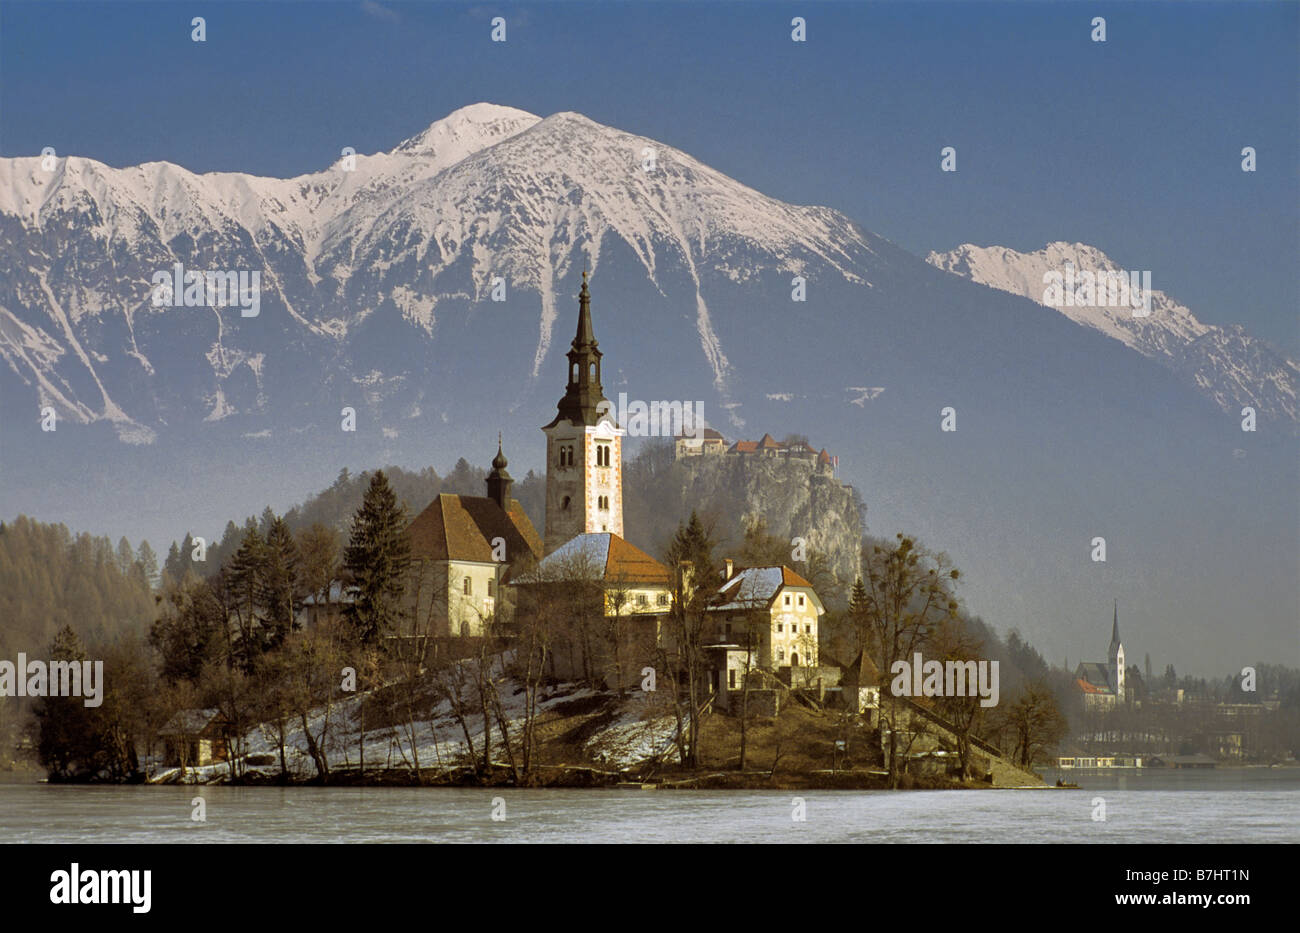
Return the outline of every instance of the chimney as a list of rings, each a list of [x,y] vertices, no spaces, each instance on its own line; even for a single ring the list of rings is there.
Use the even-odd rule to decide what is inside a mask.
[[[731,579],[734,574],[734,562],[732,558],[725,558],[725,567],[724,582]]]

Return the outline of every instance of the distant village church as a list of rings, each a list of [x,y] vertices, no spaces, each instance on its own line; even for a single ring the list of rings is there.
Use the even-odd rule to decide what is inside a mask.
[[[576,335],[568,352],[568,383],[554,419],[542,429],[547,436],[546,502],[544,548],[548,554],[578,535],[592,533],[623,534],[621,447],[624,432],[607,413],[609,406],[601,385],[601,353],[593,333],[587,277],[585,270],[579,298],[579,317]]]
[[[1075,673],[1077,686],[1084,698],[1085,705],[1089,707],[1105,707],[1123,704],[1125,697],[1125,654],[1118,630],[1117,601],[1114,608],[1112,636],[1108,649],[1107,662],[1080,662]]]

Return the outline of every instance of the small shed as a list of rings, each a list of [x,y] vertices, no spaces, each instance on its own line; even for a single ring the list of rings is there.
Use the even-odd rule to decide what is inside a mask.
[[[840,684],[845,705],[854,712],[864,715],[869,723],[874,725],[880,704],[881,679],[878,669],[865,650],[861,650],[851,664],[843,670],[840,680]]]
[[[164,742],[164,764],[171,767],[202,767],[229,760],[229,721],[217,708],[182,710],[172,717],[159,732]]]

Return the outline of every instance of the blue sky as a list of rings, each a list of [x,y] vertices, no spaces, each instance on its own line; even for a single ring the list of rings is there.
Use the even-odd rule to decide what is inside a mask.
[[[388,149],[458,107],[484,99],[545,115],[568,109],[675,146],[766,193],[792,202],[829,204],[915,253],[969,241],[1031,250],[1057,238],[1098,245],[1127,268],[1153,270],[1153,282],[1212,323],[1236,323],[1300,356],[1298,256],[1300,252],[1300,91],[1296,75],[1300,6],[1295,3],[626,4],[258,3],[64,3],[0,2],[0,156],[36,154],[45,146],[119,165],[166,159],[196,171],[235,170],[283,176],[318,170],[349,144],[362,153]],[[957,147],[957,173],[939,172],[939,149]],[[508,42],[489,42],[490,19],[507,18]],[[808,42],[790,42],[790,18],[807,18]],[[191,43],[189,19],[207,18],[207,43]],[[1090,41],[1090,19],[1107,17],[1107,43]],[[1259,172],[1241,172],[1241,148],[1257,148]]]

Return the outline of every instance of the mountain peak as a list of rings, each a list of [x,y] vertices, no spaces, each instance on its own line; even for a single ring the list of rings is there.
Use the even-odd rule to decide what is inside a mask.
[[[421,133],[404,141],[395,149],[394,153],[432,157],[445,164],[449,165],[492,145],[510,138],[541,121],[538,116],[516,108],[484,102],[478,102],[458,109],[433,123]]]

